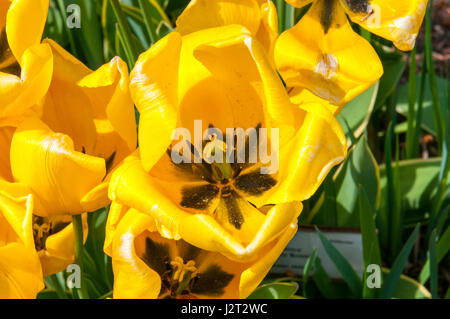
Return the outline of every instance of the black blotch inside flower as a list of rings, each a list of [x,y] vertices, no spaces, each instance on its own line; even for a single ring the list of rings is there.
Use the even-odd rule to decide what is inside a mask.
[[[242,225],[244,222],[244,218],[238,203],[239,195],[234,191],[229,188],[231,187],[225,187],[222,191],[222,199],[224,203],[228,213],[228,222],[232,225],[237,229],[241,229]]]
[[[206,184],[204,185],[190,187],[192,186],[182,188],[182,195],[181,206],[188,208],[203,210],[207,209],[213,200],[217,197],[219,193],[219,189],[216,185]]]
[[[320,22],[324,30],[325,35],[329,30],[331,26],[333,17],[333,11],[335,3],[335,0],[323,0],[323,5]]]
[[[165,277],[166,271],[170,271],[170,262],[169,245],[165,244],[158,243],[154,241],[147,237],[146,240],[145,251],[142,257],[142,259],[148,266],[159,274],[161,278]]]
[[[224,290],[235,276],[224,271],[218,265],[212,264],[214,265],[209,266],[206,270],[199,274],[194,283],[191,290],[193,293],[202,295],[217,296],[223,295],[225,291]]]
[[[244,174],[237,177],[235,181],[235,187],[239,190],[247,194],[254,196],[260,195],[269,190],[277,184],[276,180],[271,176],[267,174],[261,174],[258,172],[251,172],[253,173]]]
[[[352,12],[359,13],[369,13],[370,9],[370,7],[369,0],[345,0],[345,2],[348,7]]]

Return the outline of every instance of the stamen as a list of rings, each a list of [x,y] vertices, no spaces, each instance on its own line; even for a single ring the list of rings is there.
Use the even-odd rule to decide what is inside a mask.
[[[178,256],[170,263],[173,268],[173,284],[179,283],[176,290],[176,294],[180,294],[188,288],[190,284],[192,279],[196,276],[197,272],[197,268],[195,266],[195,261],[190,260],[185,264],[183,259]]]

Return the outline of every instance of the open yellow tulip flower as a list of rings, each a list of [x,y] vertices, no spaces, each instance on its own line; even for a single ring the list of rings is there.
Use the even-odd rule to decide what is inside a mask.
[[[52,55],[50,47],[45,44],[40,44],[48,10],[49,0],[0,0],[0,127],[15,126],[26,116],[39,115],[41,111],[39,106],[49,87],[52,75]]]
[[[139,150],[125,160],[113,174],[110,184],[110,198],[119,203],[152,216],[161,235],[169,239],[182,239],[190,244],[205,250],[218,252],[234,260],[246,261],[256,257],[262,248],[279,236],[298,218],[302,208],[299,202],[308,198],[315,192],[331,168],[343,160],[346,154],[345,136],[333,115],[327,108],[319,103],[304,104],[299,107],[291,103],[282,82],[272,67],[263,47],[246,28],[237,25],[206,29],[183,36],[176,32],[170,34],[141,55],[131,75],[131,93],[140,113]],[[260,141],[258,151],[250,147],[252,138],[242,136],[241,146],[245,146],[245,159],[238,156],[238,147],[225,145],[218,137],[218,133],[227,131],[234,136],[250,129]],[[225,163],[210,160],[212,156],[226,156]],[[264,146],[272,154],[268,157],[263,155]],[[183,134],[174,137],[180,128]],[[183,157],[180,162],[173,157]]]
[[[38,256],[35,249],[34,244],[32,225],[33,203],[33,197],[28,193],[28,189],[24,185],[8,183],[0,179],[0,299],[9,298],[24,298],[28,299],[35,298],[38,292],[44,288],[42,271]]]
[[[312,6],[297,25],[281,34],[277,41],[275,48],[275,63],[287,86],[305,88],[336,105],[343,105],[372,86],[383,74],[383,67],[375,51],[366,40],[354,32],[348,20],[347,16],[355,23],[372,32],[391,41],[401,50],[412,50],[426,10],[427,0],[286,0],[295,7],[302,7],[312,2]]]
[[[105,250],[111,255],[114,273],[114,285],[113,296],[120,299],[131,298],[177,298],[181,299],[206,298],[245,298],[257,287],[297,230],[296,221],[288,226],[281,236],[265,247],[254,261],[246,263],[241,263],[230,260],[218,253],[203,250],[191,245],[182,239],[178,240],[168,239],[161,236],[157,229],[154,219],[148,215],[112,202],[112,208],[116,213],[109,215],[107,232],[112,231],[109,235],[112,239],[109,243],[105,242]]]
[[[94,72],[90,70],[53,41],[46,40],[47,45],[51,47],[53,56],[53,75],[50,87],[46,95],[41,118],[28,118],[21,123],[12,137],[11,148],[11,170],[15,181],[28,185],[35,195],[36,207],[35,214],[44,217],[66,214],[77,214],[94,211],[109,204],[107,193],[109,174],[119,162],[136,148],[137,137],[133,103],[128,89],[129,77],[125,63],[117,57]]]
[[[204,29],[234,24],[238,24],[247,28],[250,32],[264,47],[272,60],[275,43],[278,36],[278,19],[276,9],[272,1],[268,0],[192,0],[178,18],[176,24],[176,31],[183,35]]]

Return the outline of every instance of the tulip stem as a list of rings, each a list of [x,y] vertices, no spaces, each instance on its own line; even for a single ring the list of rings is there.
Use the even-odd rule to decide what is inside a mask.
[[[75,245],[75,262],[80,268],[80,287],[77,292],[80,299],[87,299],[89,298],[86,287],[86,283],[84,279],[83,255],[84,242],[83,241],[83,230],[82,215],[81,214],[77,215],[72,215],[72,220],[74,233]]]

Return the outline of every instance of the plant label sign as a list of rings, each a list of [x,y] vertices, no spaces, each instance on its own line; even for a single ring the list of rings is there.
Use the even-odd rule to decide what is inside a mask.
[[[338,279],[342,279],[341,275],[328,255],[322,244],[318,234],[313,227],[303,226],[299,230],[280,256],[270,271],[271,274],[286,274],[298,276],[302,276],[305,265],[309,257],[312,255],[314,248],[317,250],[316,255],[320,260],[324,269],[331,278]],[[320,230],[352,266],[356,273],[362,276],[364,269],[362,241],[362,237],[359,229],[347,228],[343,228],[321,227]]]

